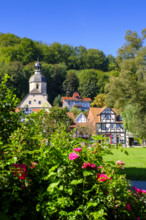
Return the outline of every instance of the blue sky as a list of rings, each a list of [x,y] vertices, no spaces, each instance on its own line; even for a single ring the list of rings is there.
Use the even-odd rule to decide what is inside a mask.
[[[106,55],[111,54],[115,56],[117,51],[123,44],[126,31],[129,30],[136,31],[140,36],[142,29],[146,28],[146,0],[12,0],[3,0],[0,4],[0,32],[5,33],[12,33],[20,37],[27,37],[37,41],[41,41],[45,43],[51,44],[54,42],[58,42],[62,44],[68,44],[74,46],[85,46],[87,49],[92,48],[102,50]]]

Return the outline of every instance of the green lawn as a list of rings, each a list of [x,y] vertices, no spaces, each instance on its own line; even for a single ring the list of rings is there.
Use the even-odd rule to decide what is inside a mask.
[[[138,147],[136,148],[124,148],[125,152],[126,150],[126,155],[123,150],[123,152],[121,152],[121,149],[113,149],[110,151],[114,154],[112,155],[105,155],[104,158],[105,161],[112,161],[116,162],[118,160],[122,160],[125,164],[125,169],[120,171],[122,172],[120,173],[124,173],[126,174],[128,179],[135,180],[145,180],[146,182],[146,148]]]

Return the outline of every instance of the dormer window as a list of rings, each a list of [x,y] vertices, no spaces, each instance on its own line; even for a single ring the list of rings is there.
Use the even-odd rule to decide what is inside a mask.
[[[36,84],[36,89],[39,89],[39,84]]]

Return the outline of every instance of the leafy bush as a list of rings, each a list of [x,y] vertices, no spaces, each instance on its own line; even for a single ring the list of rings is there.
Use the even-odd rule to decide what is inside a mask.
[[[28,117],[22,125],[12,135],[9,142],[6,146],[1,145],[2,151],[0,165],[2,169],[2,173],[0,177],[1,186],[0,190],[2,195],[0,199],[0,212],[5,215],[10,219],[50,219],[54,220],[61,219],[66,219],[70,220],[75,219],[133,219],[144,216],[145,212],[144,194],[130,191],[130,182],[123,175],[118,175],[119,168],[113,163],[105,163],[101,157],[106,153],[110,153],[108,143],[99,136],[93,137],[94,142],[86,141],[79,139],[73,139],[73,133],[67,132],[65,127],[61,126],[48,137],[45,131],[42,132],[42,124],[44,120],[40,120],[38,116],[34,114]],[[43,118],[43,113],[39,113],[41,117]]]

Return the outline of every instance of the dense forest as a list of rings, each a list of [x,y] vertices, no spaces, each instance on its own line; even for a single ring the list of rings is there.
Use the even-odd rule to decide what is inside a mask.
[[[15,90],[17,96],[21,101],[28,92],[29,80],[30,76],[34,74],[34,65],[38,57],[42,65],[42,72],[47,80],[47,89],[49,102],[54,105],[60,102],[60,96],[71,96],[74,91],[78,91],[82,97],[90,97],[93,101],[92,106],[96,106],[101,107],[105,102],[107,106],[119,108],[121,109],[122,115],[125,120],[125,127],[144,138],[146,134],[146,82],[146,48],[144,45],[144,41],[146,37],[146,29],[143,29],[140,37],[135,31],[127,31],[126,33],[124,45],[119,48],[117,58],[110,55],[106,56],[103,51],[96,49],[87,49],[83,46],[74,47],[67,44],[54,43],[49,45],[42,42],[34,41],[25,37],[26,38],[21,38],[13,34],[7,33],[8,34],[0,33],[0,78],[1,80],[6,73],[11,76],[8,82],[8,87]]]
[[[28,92],[28,82],[31,75],[34,74],[34,64],[38,57],[42,65],[42,71],[47,80],[48,88],[48,95],[50,103],[53,104],[54,99],[59,96],[65,95],[70,96],[75,90],[79,90],[81,97],[90,97],[92,100],[98,93],[104,93],[104,85],[109,79],[110,75],[118,75],[119,71],[118,65],[114,57],[110,55],[106,57],[104,53],[97,49],[86,49],[84,46],[74,47],[66,44],[54,43],[50,45],[45,44],[41,42],[37,42],[27,38],[21,38],[15,35],[11,34],[5,34],[1,33],[0,36],[0,78],[7,72],[11,77],[9,84],[10,87],[15,89],[18,98],[22,99]]]

